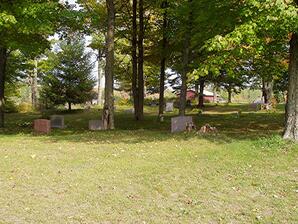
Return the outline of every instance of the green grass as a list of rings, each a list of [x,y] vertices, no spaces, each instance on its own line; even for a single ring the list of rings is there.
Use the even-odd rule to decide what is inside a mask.
[[[255,112],[247,105],[232,105],[230,106],[207,106],[202,115],[194,115],[198,127],[208,123],[217,127],[220,133],[214,135],[201,135],[194,133],[169,134],[170,118],[174,113],[167,115],[163,124],[157,123],[156,108],[146,108],[146,119],[139,123],[134,122],[131,115],[123,112],[124,108],[119,108],[116,117],[117,130],[104,132],[91,132],[87,130],[88,120],[99,117],[99,113],[96,109],[89,112],[78,111],[65,115],[67,128],[63,130],[55,130],[48,136],[34,136],[30,127],[19,127],[26,122],[30,122],[40,114],[8,114],[7,119],[7,128],[0,133],[0,223],[218,223],[298,223],[297,205],[298,187],[297,180],[298,170],[297,145],[282,140],[280,136],[283,123],[283,111],[281,106],[275,113]],[[240,119],[235,115],[238,110],[242,111]]]

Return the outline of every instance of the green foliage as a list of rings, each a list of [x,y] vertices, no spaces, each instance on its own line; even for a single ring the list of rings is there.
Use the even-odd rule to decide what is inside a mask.
[[[17,111],[21,113],[26,113],[31,112],[33,111],[32,104],[24,102],[23,102],[19,104],[17,108]]]
[[[91,57],[90,53],[84,53],[84,42],[82,38],[78,37],[69,39],[60,43],[61,51],[55,53],[51,51],[48,56],[48,59],[43,62],[44,74],[43,80],[42,95],[44,99],[57,105],[66,103],[75,104],[84,103],[91,100],[93,96],[93,89],[95,81],[91,74],[93,66],[91,62]]]

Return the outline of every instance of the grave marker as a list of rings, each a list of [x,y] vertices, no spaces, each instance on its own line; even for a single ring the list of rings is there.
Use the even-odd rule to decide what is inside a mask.
[[[174,108],[174,103],[172,102],[167,102],[166,105],[165,111],[168,112],[173,112]]]
[[[35,133],[40,134],[49,134],[51,130],[51,124],[50,120],[42,119],[36,119],[38,120],[34,120],[33,124],[34,130]]]
[[[103,130],[103,128],[102,121],[100,120],[90,120],[89,123],[89,130],[95,131],[102,130]]]
[[[171,118],[171,131],[172,133],[176,133],[186,131],[187,125],[191,123],[193,123],[193,118],[190,116],[178,116],[180,117],[175,117]]]
[[[50,117],[51,123],[51,127],[54,128],[58,128],[62,129],[65,128],[64,121],[64,116],[60,115],[53,115]]]

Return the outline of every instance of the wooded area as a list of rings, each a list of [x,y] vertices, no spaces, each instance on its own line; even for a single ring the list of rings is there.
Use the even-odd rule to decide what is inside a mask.
[[[5,99],[9,97],[4,87],[25,81],[34,71],[38,71],[38,77],[32,79],[33,107],[37,107],[37,99],[34,94],[40,84],[42,88],[42,103],[58,105],[67,102],[70,110],[72,104],[85,102],[91,90],[78,88],[81,98],[70,100],[65,98],[62,92],[55,95],[47,85],[54,78],[53,74],[58,71],[58,63],[54,58],[55,51],[50,50],[56,43],[49,37],[53,35],[59,36],[60,45],[68,45],[78,40],[78,35],[82,38],[88,36],[92,37],[89,46],[98,52],[99,65],[105,60],[105,101],[103,115],[107,129],[114,129],[113,94],[117,82],[118,89],[130,92],[133,100],[135,120],[144,120],[144,98],[148,91],[159,94],[159,110],[158,117],[162,117],[165,103],[164,96],[165,90],[169,84],[179,93],[179,115],[185,115],[188,89],[194,86],[199,96],[198,108],[204,107],[203,94],[206,83],[211,83],[215,88],[224,88],[228,93],[228,102],[230,104],[233,92],[237,93],[244,88],[262,88],[265,105],[270,103],[276,94],[288,95],[284,138],[298,140],[297,128],[298,120],[296,85],[297,63],[297,1],[259,1],[255,0],[237,1],[195,1],[147,0],[103,1],[83,0],[75,2],[61,1],[1,1],[0,31],[1,29],[0,70],[1,126],[4,127]],[[166,70],[176,74],[174,80],[176,84],[172,84]],[[77,90],[66,90],[67,94],[75,96]],[[66,60],[62,54],[62,62]]]

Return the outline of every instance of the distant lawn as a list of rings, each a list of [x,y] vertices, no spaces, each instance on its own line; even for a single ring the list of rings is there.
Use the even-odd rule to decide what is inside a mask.
[[[40,114],[7,114],[7,128],[0,132],[0,223],[157,223],[298,223],[297,203],[298,189],[297,179],[298,171],[298,147],[292,143],[284,142],[281,137],[284,116],[282,106],[274,113],[258,112],[246,105],[216,106],[208,105],[201,116],[193,114],[199,127],[207,123],[217,127],[220,132],[216,135],[201,135],[193,133],[170,134],[170,119],[175,113],[166,114],[165,123],[158,123],[156,115],[157,108],[146,108],[146,120],[136,124],[131,115],[124,112],[127,108],[119,107],[116,116],[116,130],[105,132],[91,132],[87,130],[88,120],[99,118],[99,113],[96,109],[89,111],[77,111],[65,114],[67,128],[63,130],[54,130],[50,136],[34,136],[30,127],[24,127]],[[236,115],[239,110],[243,111],[240,118]]]

